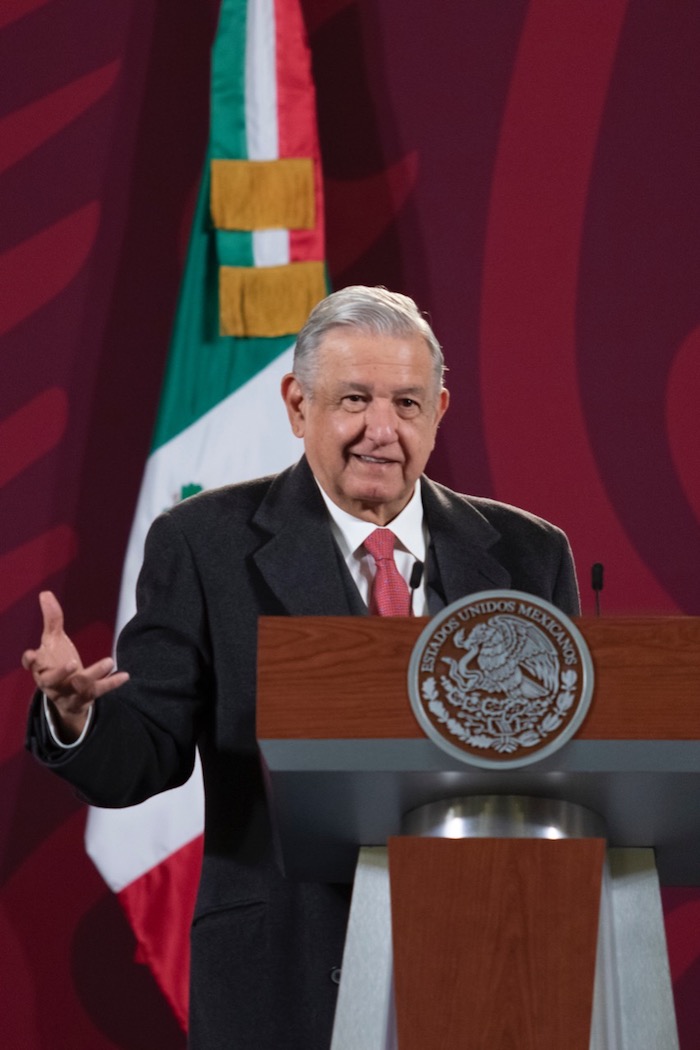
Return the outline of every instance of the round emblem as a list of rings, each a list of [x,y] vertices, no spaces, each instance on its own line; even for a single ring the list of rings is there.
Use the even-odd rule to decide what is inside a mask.
[[[468,763],[491,768],[511,768],[535,762],[559,749],[580,727],[590,704],[593,687],[593,669],[589,651],[578,629],[569,618],[548,601],[517,591],[498,590],[476,593],[452,603],[431,620],[418,639],[409,664],[409,694],[415,715],[427,735],[444,750]]]

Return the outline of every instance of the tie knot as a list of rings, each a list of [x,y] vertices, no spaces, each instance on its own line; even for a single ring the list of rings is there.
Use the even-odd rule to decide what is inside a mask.
[[[378,528],[365,539],[364,544],[365,547],[377,562],[389,559],[393,561],[394,557],[395,535],[391,530],[383,528]]]

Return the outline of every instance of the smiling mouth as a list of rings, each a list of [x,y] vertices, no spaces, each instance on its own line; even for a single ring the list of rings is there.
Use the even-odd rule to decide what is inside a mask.
[[[372,465],[390,465],[395,463],[396,461],[391,459],[367,455],[356,454],[356,458],[365,463]]]

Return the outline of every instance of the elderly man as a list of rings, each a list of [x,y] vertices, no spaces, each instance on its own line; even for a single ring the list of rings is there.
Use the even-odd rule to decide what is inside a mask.
[[[206,802],[204,862],[192,934],[191,1047],[268,1050],[328,1050],[336,990],[332,977],[341,960],[348,905],[348,887],[285,881],[272,857],[269,821],[255,737],[256,628],[259,615],[430,614],[467,593],[506,586],[544,597],[571,615],[579,606],[570,548],[562,531],[531,515],[496,502],[457,494],[428,480],[423,473],[450,398],[443,384],[443,356],[435,336],[411,299],[379,288],[354,287],[334,293],[316,307],[298,337],[293,372],[283,379],[282,391],[293,432],[304,441],[305,457],[280,475],[203,493],[168,510],[151,527],[138,586],[138,612],[120,636],[116,674],[109,658],[85,669],[63,629],[61,609],[51,594],[41,595],[45,623],[40,648],[23,655],[40,691],[31,716],[31,746],[36,755],[98,806],[127,806],[182,783],[192,771],[196,747],[202,755]]]

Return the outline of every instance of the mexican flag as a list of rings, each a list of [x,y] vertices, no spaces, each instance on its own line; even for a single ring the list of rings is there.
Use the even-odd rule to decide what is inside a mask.
[[[294,337],[312,307],[326,294],[322,184],[310,59],[298,0],[223,0],[212,57],[211,126],[208,153],[199,194],[150,457],[147,462],[124,565],[117,628],[122,626],[134,612],[134,592],[147,529],[159,512],[201,490],[276,472],[291,464],[301,452],[290,431],[279,389],[281,376],[291,369]],[[122,903],[139,942],[138,959],[148,964],[185,1029],[187,1025],[189,929],[201,862],[204,795],[199,767],[187,784],[124,811],[90,809],[86,833],[87,852]]]

